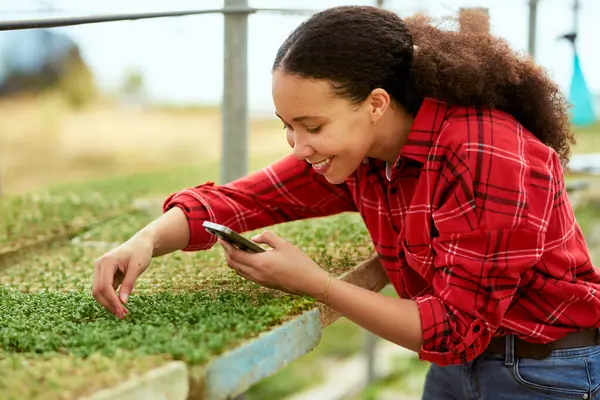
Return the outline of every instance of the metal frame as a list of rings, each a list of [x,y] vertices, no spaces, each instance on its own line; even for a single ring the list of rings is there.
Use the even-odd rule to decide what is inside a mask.
[[[259,12],[306,15],[318,12],[318,10],[274,8],[255,8],[247,6],[247,2],[241,2],[234,0],[225,0],[225,8],[161,12],[133,13],[82,16],[64,17],[52,17],[32,19],[22,19],[6,21],[0,21],[0,31],[62,27],[87,24],[122,21],[186,16],[208,14],[236,14],[247,15]]]

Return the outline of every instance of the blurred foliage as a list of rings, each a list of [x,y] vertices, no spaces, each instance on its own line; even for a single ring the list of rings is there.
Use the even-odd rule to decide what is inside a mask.
[[[416,356],[408,358],[404,357],[398,357],[392,361],[392,373],[385,377],[376,381],[364,388],[362,392],[356,396],[350,398],[349,400],[376,400],[384,397],[388,398],[413,399],[420,398],[425,380],[430,364],[419,360]]]
[[[96,89],[93,74],[80,55],[78,47],[74,47],[64,59],[64,72],[60,77],[56,84],[56,89],[62,94],[72,107],[79,109],[90,103],[96,96]]]
[[[143,95],[144,90],[145,86],[143,74],[137,69],[130,69],[125,73],[121,88],[121,90],[124,95],[133,98],[138,98]]]

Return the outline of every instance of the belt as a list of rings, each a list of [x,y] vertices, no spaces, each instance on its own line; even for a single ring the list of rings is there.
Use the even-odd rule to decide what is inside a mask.
[[[574,348],[590,346],[600,344],[600,335],[597,328],[592,329],[588,329],[570,333],[564,337],[554,342],[546,344],[527,342],[514,336],[514,356],[520,358],[543,359],[550,355],[553,350]],[[490,343],[484,352],[499,355],[505,355],[506,345],[506,336],[501,336],[492,338]]]

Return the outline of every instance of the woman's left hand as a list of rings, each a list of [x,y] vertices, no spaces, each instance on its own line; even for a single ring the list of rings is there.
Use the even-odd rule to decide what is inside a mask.
[[[225,251],[227,263],[237,274],[262,286],[283,291],[290,293],[307,295],[320,300],[323,295],[328,277],[328,273],[319,267],[307,254],[270,231],[266,231],[252,238],[256,243],[263,243],[268,245],[273,249],[260,253],[251,253],[239,250],[223,240],[218,239]]]

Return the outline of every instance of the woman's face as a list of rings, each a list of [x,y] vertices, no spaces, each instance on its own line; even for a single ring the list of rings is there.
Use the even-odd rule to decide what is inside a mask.
[[[356,170],[373,146],[375,134],[374,113],[369,101],[357,106],[346,99],[335,95],[330,82],[323,80],[313,80],[275,70],[273,74],[272,92],[276,113],[284,124],[288,142],[293,149],[293,155],[300,160],[305,160],[310,163],[316,172],[322,174],[330,183],[337,184],[342,183]]]

